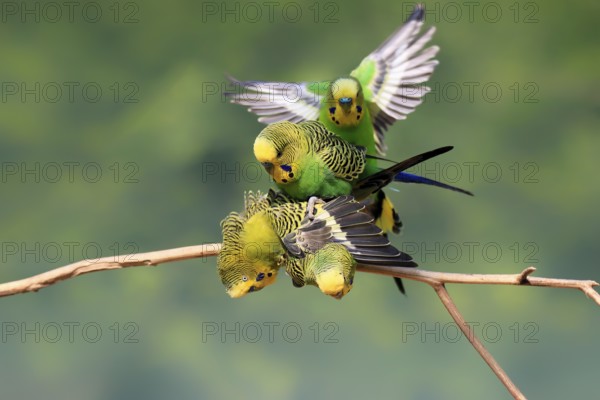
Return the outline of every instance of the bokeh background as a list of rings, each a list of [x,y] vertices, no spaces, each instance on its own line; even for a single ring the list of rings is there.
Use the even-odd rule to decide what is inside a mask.
[[[220,241],[219,221],[230,211],[242,209],[244,190],[268,189],[269,181],[253,163],[251,145],[262,126],[241,107],[228,104],[221,95],[225,88],[224,71],[240,78],[292,81],[329,79],[349,72],[407,18],[414,3],[315,1],[236,2],[160,1],[100,2],[3,2],[1,15],[0,194],[1,281],[11,281],[82,259]],[[406,281],[408,296],[400,296],[390,278],[360,273],[352,292],[340,302],[325,297],[315,288],[295,289],[283,273],[275,286],[236,301],[227,297],[215,273],[215,258],[92,274],[57,284],[39,292],[0,299],[0,387],[2,399],[123,398],[249,398],[272,399],[337,398],[481,399],[510,396],[455,327],[430,287]],[[406,228],[392,241],[412,254],[422,267],[440,272],[513,273],[533,264],[541,276],[600,280],[597,256],[598,242],[599,62],[597,20],[600,7],[596,1],[508,1],[484,2],[429,2],[426,26],[435,25],[440,64],[429,85],[434,89],[417,111],[388,130],[389,157],[397,160],[438,146],[453,144],[456,149],[416,171],[474,191],[475,197],[407,184],[391,192]],[[576,290],[456,285],[449,288],[463,314],[519,387],[531,398],[597,397],[599,308]]]

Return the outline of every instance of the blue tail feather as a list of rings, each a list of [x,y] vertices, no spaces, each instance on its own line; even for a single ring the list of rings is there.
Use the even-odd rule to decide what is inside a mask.
[[[438,187],[458,192],[472,196],[474,195],[469,191],[453,186],[434,180],[417,175],[405,172],[400,172],[394,177],[394,181],[398,182],[409,183],[413,183],[429,185]]]

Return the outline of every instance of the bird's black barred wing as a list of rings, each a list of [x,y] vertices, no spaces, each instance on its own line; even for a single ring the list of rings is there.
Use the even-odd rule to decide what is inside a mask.
[[[366,163],[366,149],[363,147],[356,146],[344,140],[326,128],[321,122],[315,121],[307,121],[299,124],[306,134],[309,144],[309,148],[318,155],[325,167],[333,173],[336,178],[352,181],[356,180],[364,170]]]
[[[414,267],[417,265],[408,254],[401,252],[393,246],[379,228],[375,225],[373,217],[364,212],[365,206],[357,201],[351,196],[341,196],[325,204],[317,213],[312,221],[305,217],[299,228],[284,237],[283,243],[293,257],[303,257],[306,252],[314,253],[328,243],[340,243],[346,247],[358,263],[373,265]]]

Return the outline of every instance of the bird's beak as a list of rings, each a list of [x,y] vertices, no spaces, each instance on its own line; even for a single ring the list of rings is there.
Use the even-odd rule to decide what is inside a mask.
[[[344,112],[348,113],[352,104],[352,98],[348,97],[343,97],[339,99],[338,102],[340,106],[344,111]]]
[[[269,175],[272,175],[273,171],[273,164],[270,162],[263,162],[261,163]]]

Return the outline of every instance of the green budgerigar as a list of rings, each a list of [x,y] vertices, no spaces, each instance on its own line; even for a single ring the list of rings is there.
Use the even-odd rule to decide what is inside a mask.
[[[292,278],[294,286],[299,287],[306,285],[310,285],[317,286],[323,293],[338,299],[340,299],[348,293],[352,287],[357,263],[352,254],[343,244],[330,242],[314,252],[308,253],[302,258],[288,258],[284,268]]]
[[[331,131],[353,144],[365,147],[368,155],[385,155],[384,132],[394,121],[403,119],[422,103],[422,97],[431,90],[423,85],[429,78],[438,63],[434,58],[439,50],[437,46],[425,47],[435,32],[435,27],[429,28],[423,35],[419,36],[425,15],[423,6],[419,4],[415,8],[408,20],[353,70],[349,76],[343,76],[331,81],[294,83],[259,81],[239,81],[230,77],[237,90],[227,94],[232,103],[248,106],[250,111],[259,116],[259,121],[268,124],[281,121],[301,122],[311,120],[319,120]]]
[[[260,132],[254,143],[254,153],[257,160],[261,163],[280,189],[295,200],[304,201],[314,196],[324,199],[329,199],[337,196],[353,194],[359,201],[376,192],[375,190],[356,192],[357,186],[364,188],[366,182],[373,182],[380,188],[395,180],[402,171],[428,159],[451,150],[450,146],[444,147],[412,157],[387,169],[382,169],[369,163],[364,147],[355,146],[331,132],[319,121],[309,121],[299,123],[279,122],[269,125]],[[384,185],[380,181],[383,177],[387,180]]]
[[[416,266],[410,256],[394,248],[373,221],[373,217],[364,212],[365,207],[350,196],[339,197],[325,204],[316,205],[315,218],[309,219],[306,215],[307,202],[289,202],[282,196],[270,191],[268,195],[247,194],[244,214],[232,213],[222,221],[223,245],[217,260],[218,272],[228,294],[235,298],[261,289],[274,282],[279,269],[283,267],[291,277],[295,287],[310,284],[318,286],[324,294],[339,298],[346,294],[352,286],[356,263],[390,266]]]

